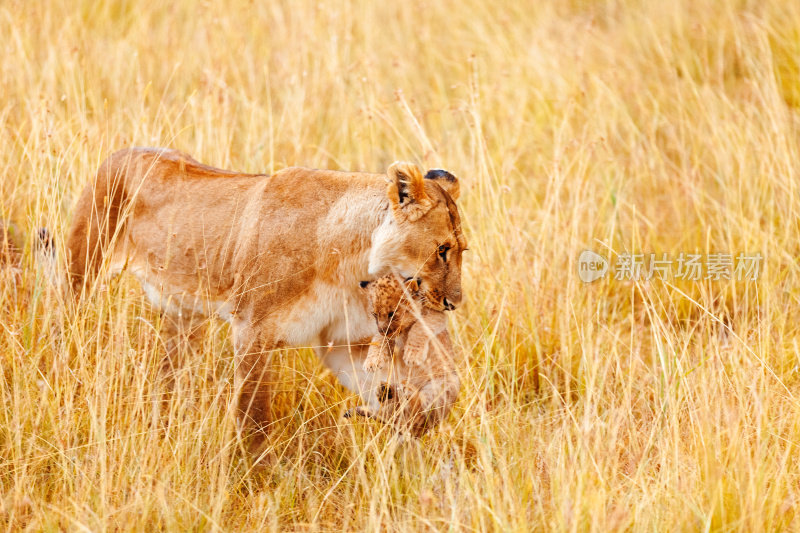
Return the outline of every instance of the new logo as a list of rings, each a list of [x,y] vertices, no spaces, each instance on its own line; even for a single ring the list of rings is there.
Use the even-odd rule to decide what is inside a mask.
[[[581,252],[578,261],[578,273],[581,280],[586,283],[592,282],[602,278],[608,273],[609,265],[608,260],[604,257],[590,250],[585,250]]]

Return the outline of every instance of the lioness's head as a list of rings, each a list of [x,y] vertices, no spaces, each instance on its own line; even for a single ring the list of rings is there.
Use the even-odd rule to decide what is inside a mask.
[[[416,165],[409,163],[393,163],[387,172],[388,181],[387,194],[393,217],[387,218],[374,234],[368,272],[375,277],[391,272],[403,278],[414,278],[418,280],[420,301],[434,310],[452,310],[461,300],[461,254],[466,248],[466,240],[462,233],[459,213],[455,203],[459,193],[459,184],[457,178],[445,170],[431,170],[424,176]]]

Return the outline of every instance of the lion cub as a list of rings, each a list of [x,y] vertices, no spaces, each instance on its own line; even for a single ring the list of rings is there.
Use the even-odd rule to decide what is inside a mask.
[[[400,372],[401,382],[391,385],[383,384],[378,393],[380,407],[377,412],[365,406],[356,407],[356,414],[373,418],[409,431],[417,437],[442,421],[449,412],[458,395],[460,384],[455,365],[455,353],[446,326],[446,318],[443,312],[424,308],[415,301],[418,286],[415,280],[405,282],[405,287],[394,275],[388,275],[371,282],[362,282],[361,286],[366,290],[372,313],[376,320],[380,333],[373,338],[364,365],[365,370],[373,372],[383,367],[390,362],[395,350],[401,351],[406,370]]]
[[[425,362],[432,344],[441,333],[446,333],[446,318],[443,312],[429,309],[414,304],[408,297],[417,293],[418,287],[416,280],[410,280],[405,283],[405,290],[399,281],[392,275],[388,275],[371,282],[362,282],[362,287],[366,288],[371,311],[377,322],[379,333],[371,341],[364,367],[369,372],[373,372],[384,367],[392,358],[396,344],[400,344],[403,350],[403,360],[408,365],[419,365]]]

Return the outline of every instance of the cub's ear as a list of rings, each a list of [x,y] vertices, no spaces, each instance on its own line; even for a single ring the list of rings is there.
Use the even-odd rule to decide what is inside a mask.
[[[407,290],[411,292],[415,292],[419,291],[419,286],[420,282],[419,278],[408,277],[404,280],[405,286]]]
[[[387,173],[389,180],[387,195],[391,203],[394,215],[399,219],[406,219],[412,223],[425,214],[432,207],[433,203],[425,191],[423,175],[418,167],[412,163],[402,162],[395,162],[388,168]]]
[[[450,195],[453,200],[457,200],[460,194],[460,187],[459,180],[454,175],[447,171],[442,169],[433,169],[428,171],[424,177],[426,179],[432,180],[439,185]]]

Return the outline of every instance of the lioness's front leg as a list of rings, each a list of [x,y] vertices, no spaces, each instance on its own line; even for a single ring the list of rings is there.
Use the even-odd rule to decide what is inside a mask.
[[[266,431],[271,419],[271,384],[273,380],[273,371],[271,367],[271,361],[274,351],[281,347],[281,343],[273,341],[265,336],[266,324],[261,324],[257,327],[248,325],[234,324],[232,329],[235,355],[235,386],[238,396],[238,422],[242,436],[248,440],[248,450],[256,455],[261,452],[266,441]]]

